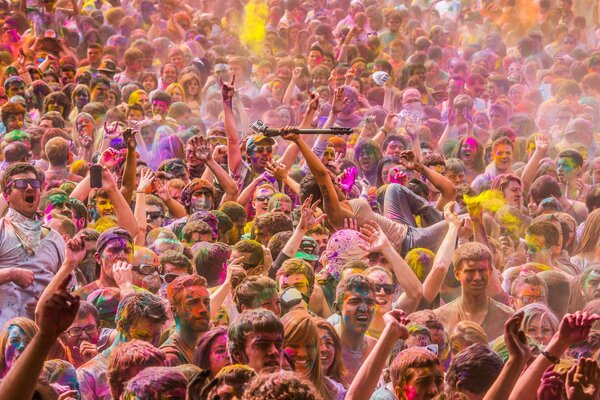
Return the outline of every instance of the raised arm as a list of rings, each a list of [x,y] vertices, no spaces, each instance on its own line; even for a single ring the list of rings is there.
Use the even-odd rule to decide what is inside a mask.
[[[354,378],[345,398],[347,400],[360,400],[369,399],[377,387],[382,371],[385,366],[387,360],[398,340],[406,340],[409,335],[408,331],[405,325],[409,322],[404,316],[404,312],[400,310],[392,310],[384,315],[385,326],[381,336]]]
[[[362,249],[371,253],[379,253],[385,257],[392,270],[396,279],[404,291],[398,301],[398,307],[408,314],[412,313],[418,305],[423,293],[423,286],[414,273],[398,253],[387,237],[375,222],[368,222],[360,228],[360,237],[370,244]]]
[[[535,149],[523,170],[521,177],[523,188],[523,193],[529,193],[529,190],[535,178],[536,173],[540,163],[543,158],[545,158],[548,152],[549,144],[548,138],[544,134],[539,134],[535,140]]]
[[[49,293],[47,297],[40,301],[41,305],[36,320],[39,330],[0,384],[0,399],[29,399],[33,397],[44,362],[51,349],[55,345],[58,338],[72,323],[76,316],[79,308],[79,297],[69,293],[66,288],[70,278],[66,278],[59,286],[57,291]]]
[[[308,166],[315,178],[319,187],[322,196],[323,206],[331,224],[335,226],[342,226],[345,218],[352,218],[353,214],[349,206],[341,202],[336,191],[331,177],[328,170],[298,134],[285,134],[284,138],[296,144],[304,157]]]
[[[163,201],[169,210],[171,217],[178,219],[187,216],[187,212],[184,206],[179,202],[171,197],[168,188],[164,185],[160,179],[156,179],[154,182],[155,187],[157,196]]]
[[[136,149],[136,143],[135,134],[130,127],[123,132],[123,139],[125,140],[127,147],[127,151],[123,174],[122,184],[120,190],[126,202],[130,203],[135,188],[137,160]]]
[[[224,113],[224,125],[227,138],[228,164],[230,172],[235,173],[239,168],[242,162],[242,156],[240,148],[238,133],[236,125],[235,118],[233,111],[233,97],[235,93],[234,85],[235,81],[235,75],[230,83],[221,82],[222,93]]]
[[[552,364],[556,364],[567,348],[571,345],[587,340],[592,326],[600,317],[595,314],[582,313],[578,311],[574,314],[566,314],[561,321],[559,328],[546,347],[544,352],[537,357],[518,379],[516,384],[510,395],[509,400],[535,400],[538,387],[544,373]]]
[[[455,249],[460,226],[460,222],[456,213],[454,210],[455,202],[450,202],[444,208],[444,217],[448,225],[448,230],[435,256],[432,268],[425,280],[423,284],[423,298],[427,303],[431,303],[439,293],[447,273],[449,267],[452,261],[452,257]]]
[[[136,191],[136,198],[134,214],[138,227],[138,232],[134,237],[135,244],[141,246],[145,246],[146,242],[147,217],[146,214],[146,193],[155,180],[155,175],[153,171],[149,169],[145,169],[142,173],[138,187]]]
[[[125,229],[134,237],[138,234],[138,227],[133,212],[124,197],[118,189],[111,173],[106,166],[102,166],[102,189],[106,191],[112,204],[113,204],[119,225]]]
[[[196,147],[197,155],[197,159],[205,163],[209,170],[210,169],[225,193],[222,202],[230,201],[235,201],[237,198],[238,189],[236,183],[230,176],[212,157],[212,151],[208,142],[204,137],[198,137],[198,146]]]
[[[524,316],[523,312],[518,312],[506,321],[504,328],[504,337],[509,356],[500,374],[485,395],[483,400],[507,400],[521,373],[529,360],[531,354],[525,333],[520,328]]]
[[[213,320],[218,316],[220,307],[227,296],[232,290],[233,283],[234,281],[238,283],[245,278],[246,274],[240,263],[244,257],[233,260],[227,266],[227,270],[225,279],[222,285],[213,292],[210,297],[210,319]]]
[[[413,170],[421,174],[436,188],[440,191],[440,196],[436,203],[436,208],[442,210],[446,203],[456,200],[456,187],[453,182],[433,169],[426,166],[419,161],[413,151],[410,150],[402,152],[400,162],[404,167],[410,170]]]

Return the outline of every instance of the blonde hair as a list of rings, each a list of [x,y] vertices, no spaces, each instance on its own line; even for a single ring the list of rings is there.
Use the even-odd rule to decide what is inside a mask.
[[[303,345],[309,347],[313,353],[312,356],[314,361],[310,370],[305,378],[311,381],[319,393],[323,395],[325,399],[332,399],[332,395],[324,384],[320,358],[320,337],[317,324],[308,312],[304,310],[295,310],[282,317],[281,321],[284,327],[284,336],[283,347],[299,345]]]
[[[6,371],[6,365],[5,352],[8,341],[9,331],[11,327],[16,326],[21,329],[30,340],[33,338],[38,331],[38,327],[36,326],[35,322],[30,319],[22,317],[16,317],[6,322],[0,332],[0,377],[3,377],[9,371]]]
[[[464,341],[467,345],[467,347],[473,344],[487,344],[489,340],[487,335],[480,325],[474,322],[470,321],[463,320],[458,323],[454,328],[450,337],[450,343],[460,340]]]

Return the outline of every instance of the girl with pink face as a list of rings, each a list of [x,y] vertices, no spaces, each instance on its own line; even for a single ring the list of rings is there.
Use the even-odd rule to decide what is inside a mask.
[[[227,330],[223,327],[218,327],[210,330],[202,335],[198,340],[195,356],[194,364],[205,370],[210,370],[211,377],[214,378],[222,368],[230,364],[230,359],[227,347]]]
[[[464,137],[459,139],[452,153],[451,157],[461,159],[465,165],[465,175],[467,183],[470,184],[475,177],[484,172],[485,167],[484,162],[484,149],[480,142],[473,137]]]

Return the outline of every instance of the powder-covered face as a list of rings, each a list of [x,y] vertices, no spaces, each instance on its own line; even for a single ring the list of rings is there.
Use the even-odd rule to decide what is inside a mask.
[[[132,263],[133,261],[133,247],[130,241],[123,238],[116,238],[109,241],[104,248],[100,256],[102,268],[102,272],[107,276],[112,277],[112,267],[116,262],[121,261]]]
[[[100,332],[98,328],[94,333],[90,334],[83,329],[87,328],[91,330],[92,326],[98,327],[94,318],[91,314],[83,318],[78,319],[77,318],[69,328],[69,330],[77,328],[81,329],[81,334],[78,336],[72,336],[67,333],[64,337],[65,342],[70,349],[74,351],[78,352],[80,344],[84,341],[97,345],[99,338]]]
[[[372,170],[377,167],[377,153],[374,148],[369,146],[365,146],[359,150],[357,156],[358,162],[360,167],[362,171],[366,172],[370,172]]]
[[[224,367],[230,364],[230,360],[227,345],[227,335],[223,334],[218,337],[214,340],[210,349],[209,362],[211,374],[213,377]]]
[[[73,217],[72,206],[69,200],[69,197],[61,193],[57,193],[49,197],[49,201],[45,211],[45,215],[49,215],[53,211],[70,219],[74,218]]]
[[[281,314],[281,302],[280,297],[278,292],[274,289],[267,288],[262,290],[258,295],[254,301],[253,308],[263,308],[272,312],[279,317]]]
[[[498,144],[493,153],[493,160],[497,170],[500,172],[508,171],[512,165],[513,157],[513,150],[511,146],[503,144]]]
[[[177,310],[176,322],[181,325],[181,329],[192,331],[198,333],[206,331],[209,329],[210,296],[205,286],[193,286],[184,289],[183,293],[180,296],[181,303],[175,306]]]
[[[490,277],[491,269],[488,260],[464,260],[462,263],[462,268],[455,272],[455,277],[460,281],[463,291],[474,293],[485,292]]]
[[[573,160],[569,157],[562,157],[558,159],[557,164],[558,181],[561,183],[566,183],[573,180],[577,178],[579,169],[578,169]]]
[[[590,301],[594,299],[600,298],[600,271],[593,270],[588,274],[587,278],[583,283],[583,290],[586,300]]]
[[[151,109],[154,116],[161,115],[161,116],[166,115],[168,107],[168,105],[166,101],[157,100],[153,100]]]
[[[537,343],[540,345],[545,346],[548,344],[555,332],[547,318],[542,318],[541,316],[537,316],[530,320],[525,333],[533,339]]]
[[[335,350],[334,341],[331,333],[327,329],[323,329],[319,328],[319,333],[321,341],[320,352],[320,357],[322,370],[325,375],[332,364],[333,364],[335,356]]]
[[[546,246],[546,242],[544,237],[540,235],[526,235],[525,239],[527,247],[527,258],[528,262],[546,262],[550,256],[550,250]]]
[[[162,330],[162,324],[153,321],[145,318],[140,318],[135,321],[126,333],[127,338],[129,341],[135,339],[142,340],[150,343],[155,346],[158,346],[159,341]]]
[[[252,331],[247,335],[244,348],[243,362],[252,368],[258,373],[264,368],[277,369],[281,369],[282,356],[283,352],[282,348],[283,342],[283,337],[282,333],[263,332]]]
[[[545,299],[543,289],[541,286],[528,284],[522,284],[519,288],[513,299],[514,307],[517,310],[529,304],[537,302],[545,302]]]
[[[438,365],[437,366],[421,368],[411,368],[412,372],[410,381],[408,381],[404,387],[396,387],[395,390],[398,398],[404,398],[414,400],[430,400],[443,391],[444,377],[442,367]],[[406,371],[404,375],[409,375]]]
[[[471,138],[466,138],[468,139],[464,140],[460,150],[460,157],[463,162],[467,165],[472,163],[475,159],[477,151],[477,144],[475,140]]]
[[[28,344],[30,340],[22,329],[16,325],[13,325],[8,328],[8,335],[6,346],[4,352],[5,363],[6,367],[4,377],[6,374],[22,354]]]
[[[313,367],[315,362],[318,362],[319,350],[315,344],[301,343],[296,344],[286,344],[283,351],[293,360],[296,368],[295,371],[304,376],[308,377]]]
[[[114,216],[115,214],[114,206],[110,200],[111,199],[109,199],[105,197],[97,197],[96,200],[96,204],[95,202],[97,213],[98,213],[98,217],[107,216]]]
[[[303,274],[296,273],[285,276],[284,275],[280,276],[279,281],[280,290],[282,291],[289,287],[294,287],[299,291],[306,296],[309,296],[312,290],[309,286],[308,278]]]
[[[376,302],[374,293],[365,289],[356,289],[347,291],[344,296],[341,307],[342,322],[342,326],[347,329],[356,333],[365,333],[367,330],[372,320]]]

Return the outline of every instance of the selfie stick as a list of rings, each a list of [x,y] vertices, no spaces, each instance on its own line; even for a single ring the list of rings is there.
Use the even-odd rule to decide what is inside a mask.
[[[352,128],[346,128],[336,127],[324,129],[320,129],[314,128],[305,129],[293,128],[288,130],[270,129],[265,125],[263,121],[257,120],[251,126],[250,124],[250,129],[257,134],[261,134],[268,137],[272,137],[279,136],[283,135],[287,133],[293,133],[302,135],[307,134],[311,135],[316,134],[348,135],[353,133]]]

